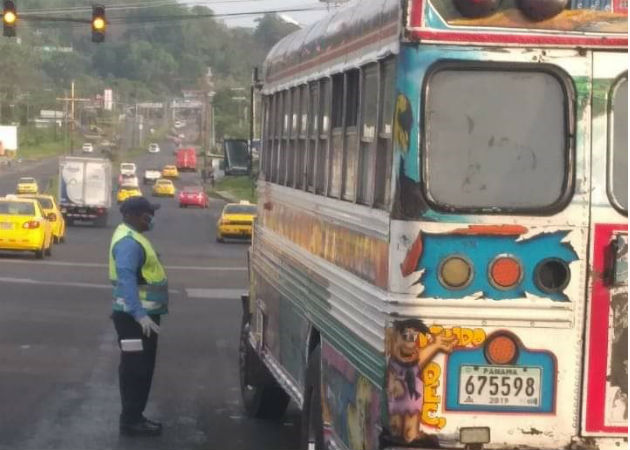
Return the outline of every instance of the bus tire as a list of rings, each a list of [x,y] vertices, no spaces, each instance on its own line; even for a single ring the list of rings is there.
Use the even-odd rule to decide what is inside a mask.
[[[325,450],[323,431],[322,405],[321,390],[321,349],[319,345],[312,352],[310,356],[307,370],[303,405],[301,419],[300,450]]]
[[[244,322],[241,327],[241,332],[239,354],[240,387],[244,409],[249,417],[265,419],[278,419],[282,418],[287,408],[290,399],[288,395],[276,381],[249,343],[249,322]]]

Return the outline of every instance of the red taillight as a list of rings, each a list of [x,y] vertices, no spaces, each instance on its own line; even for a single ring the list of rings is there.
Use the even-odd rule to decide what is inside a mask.
[[[40,222],[38,221],[28,221],[23,224],[23,228],[28,229],[34,229],[39,228],[40,224]]]
[[[47,219],[51,222],[55,222],[57,219],[57,217],[55,213],[50,213],[49,215],[48,213]]]

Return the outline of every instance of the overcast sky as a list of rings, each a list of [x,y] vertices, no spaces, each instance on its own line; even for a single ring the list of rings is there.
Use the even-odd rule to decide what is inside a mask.
[[[321,8],[321,11],[296,12],[289,12],[283,13],[303,25],[307,25],[322,18],[326,13],[326,4],[317,0],[208,0],[177,0],[190,5],[197,4],[207,6],[213,10],[218,14],[235,13],[256,11],[296,9],[307,8]],[[228,26],[256,26],[254,21],[257,16],[245,16],[247,17],[229,18],[222,18]]]

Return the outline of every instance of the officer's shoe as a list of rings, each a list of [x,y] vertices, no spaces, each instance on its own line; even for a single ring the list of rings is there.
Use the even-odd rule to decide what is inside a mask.
[[[160,423],[151,421],[145,418],[144,418],[139,422],[131,424],[121,423],[120,426],[120,433],[127,436],[158,436],[162,434],[162,426]]]

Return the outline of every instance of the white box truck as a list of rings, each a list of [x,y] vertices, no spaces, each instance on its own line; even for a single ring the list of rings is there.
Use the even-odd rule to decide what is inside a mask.
[[[96,226],[106,226],[108,215],[112,202],[112,169],[111,162],[106,159],[81,157],[61,157],[59,167],[59,200],[61,211],[69,225],[78,220],[92,221]]]

